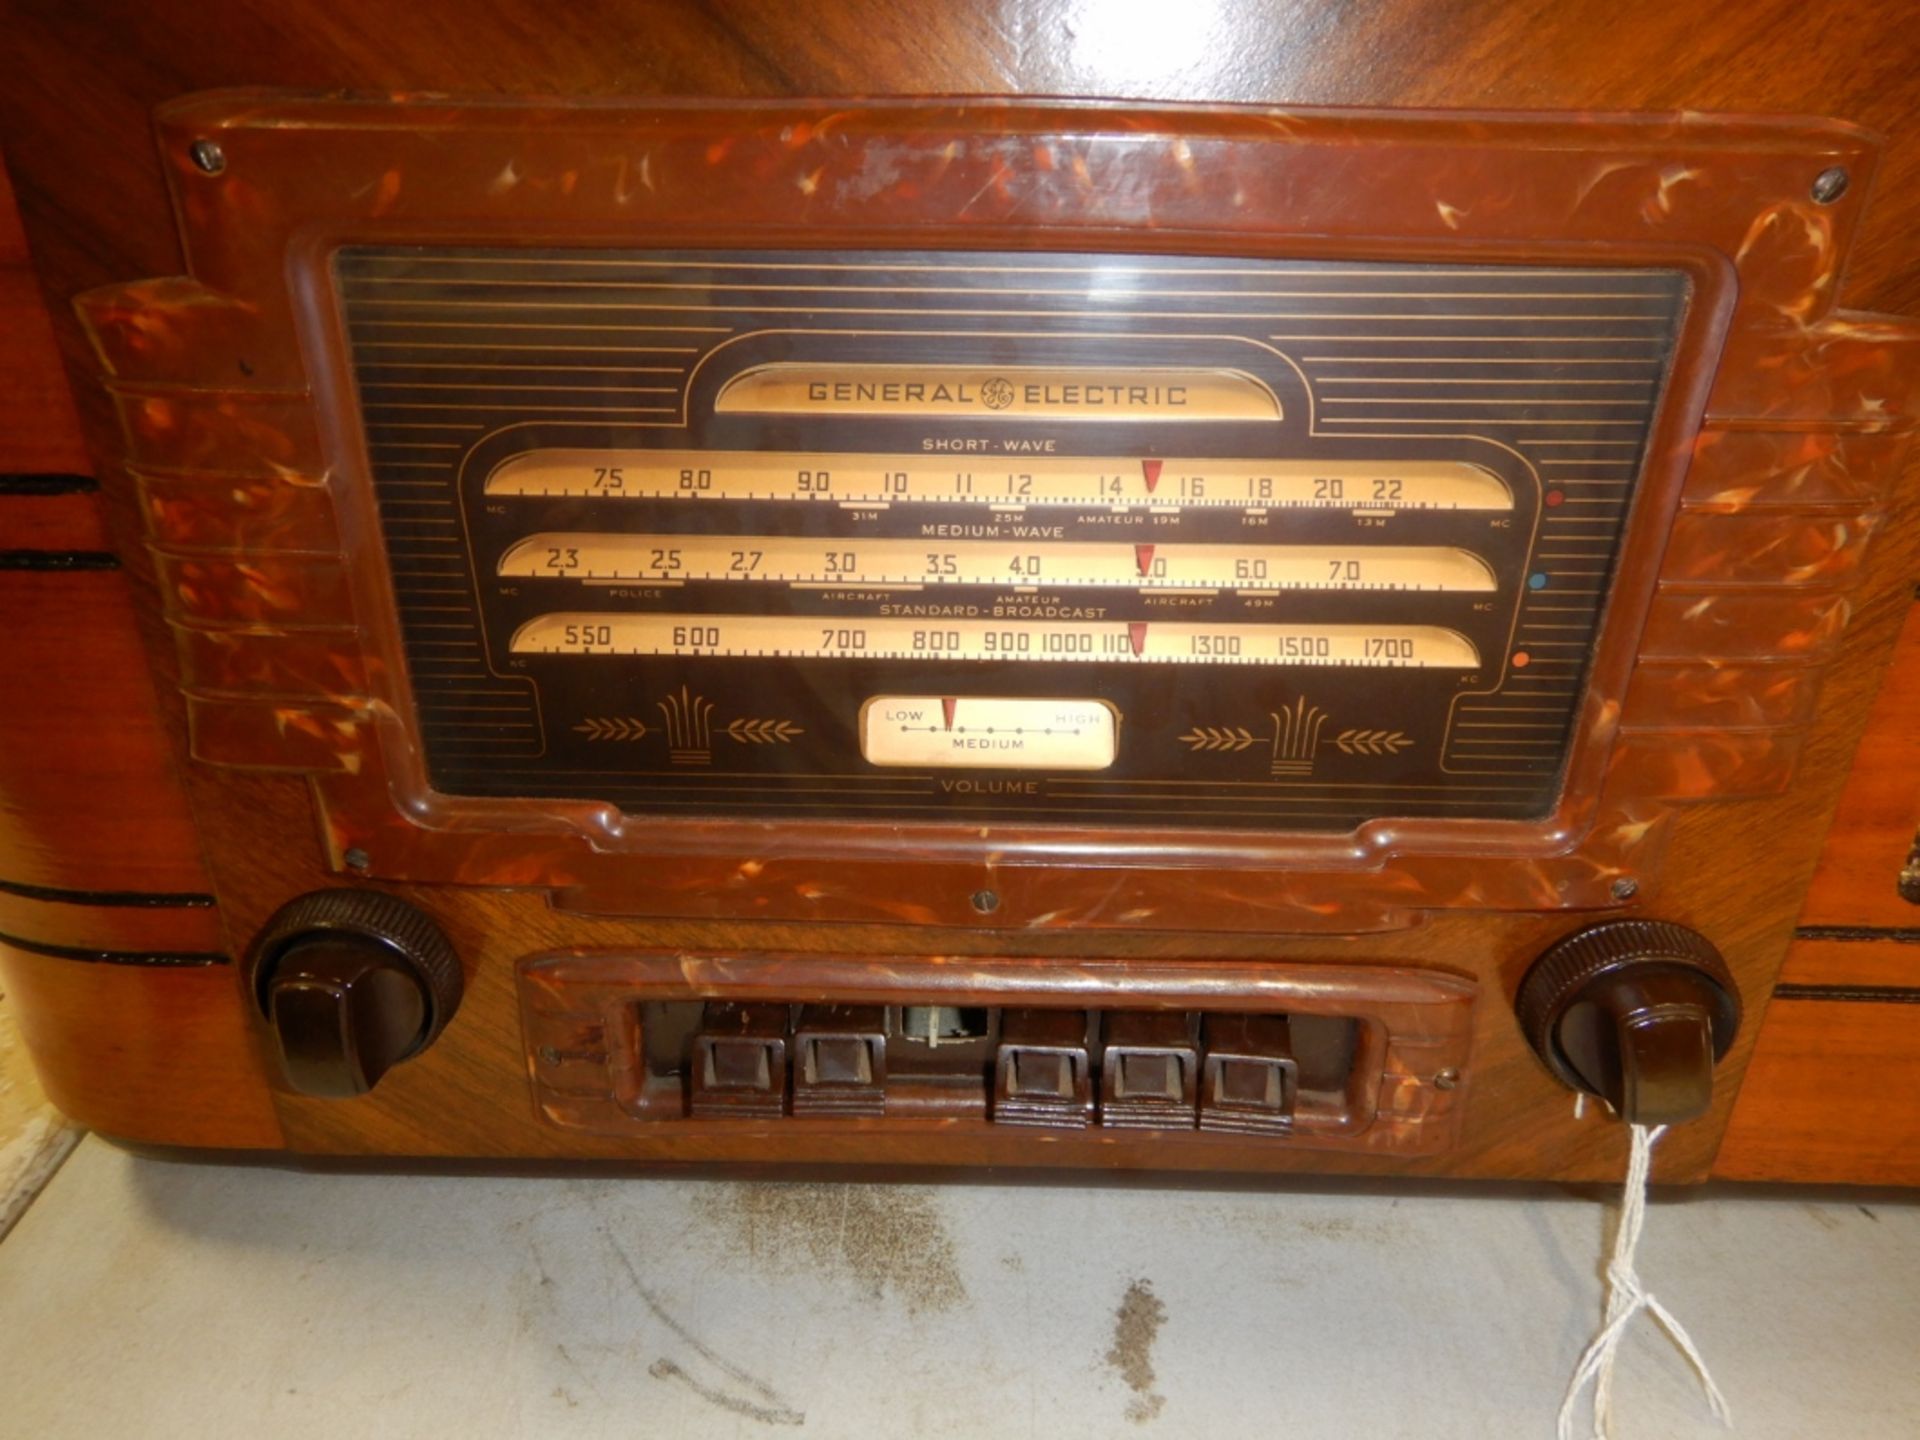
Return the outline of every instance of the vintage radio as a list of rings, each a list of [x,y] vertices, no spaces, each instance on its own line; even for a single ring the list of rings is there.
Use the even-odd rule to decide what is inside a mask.
[[[1658,1173],[1698,1179],[1712,1167],[1914,572],[1897,486],[1915,410],[1915,325],[1838,308],[1877,143],[1843,123],[1663,116],[1449,115],[1025,102],[487,103],[221,92],[165,105],[158,148],[184,258],[155,268],[158,197],[94,223],[60,290],[111,538],[84,483],[22,482],[0,508],[43,528],[6,572],[5,959],[9,996],[53,1096],[80,1121],[131,1141],[309,1155],[1032,1166],[1588,1178],[1618,1174],[1626,1119],[1672,1125]],[[1791,1077],[1841,1106],[1842,1076]]]

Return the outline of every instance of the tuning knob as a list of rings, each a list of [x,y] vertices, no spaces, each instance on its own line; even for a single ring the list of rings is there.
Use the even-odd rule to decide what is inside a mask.
[[[1651,1125],[1682,1122],[1703,1114],[1711,1104],[1713,1067],[1731,1045],[1742,1017],[1738,989],[1719,952],[1703,936],[1682,926],[1661,921],[1625,919],[1597,924],[1563,939],[1543,953],[1522,981],[1515,1004],[1524,1034],[1555,1074],[1572,1088],[1603,1098],[1628,1122]]]
[[[460,1003],[463,976],[454,949],[434,921],[419,909],[393,896],[370,890],[339,889],[309,893],[284,905],[263,927],[250,950],[251,982],[261,1012],[271,1025],[286,1083],[302,1094],[339,1098],[367,1093],[394,1064],[419,1053],[438,1036]]]

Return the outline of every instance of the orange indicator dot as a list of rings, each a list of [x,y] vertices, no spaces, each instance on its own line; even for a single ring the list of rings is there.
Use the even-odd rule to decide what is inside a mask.
[[[1516,651],[1512,657],[1512,663],[1515,668],[1525,668],[1530,662],[1531,657],[1527,651]]]

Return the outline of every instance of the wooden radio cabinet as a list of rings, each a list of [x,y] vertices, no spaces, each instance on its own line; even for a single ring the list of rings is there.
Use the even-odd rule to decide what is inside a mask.
[[[1502,113],[1017,99],[620,99],[555,58],[508,97],[314,92],[389,78],[333,36],[315,52],[158,25],[150,71],[101,81],[113,107],[56,115],[48,96],[93,74],[84,21],[23,26],[40,81],[0,100],[45,311],[11,250],[0,591],[0,956],[8,997],[52,1096],[75,1120],[131,1142],[310,1156],[1103,1168],[1593,1179],[1619,1173],[1627,1118],[1670,1125],[1657,1176],[1917,1181],[1914,1122],[1888,1097],[1914,1066],[1910,641],[1848,781],[1917,572],[1902,466],[1920,404],[1920,324],[1846,308],[1882,142],[1848,123],[1677,113]],[[397,65],[433,79],[428,32],[390,15]],[[687,88],[729,92],[716,40]]]

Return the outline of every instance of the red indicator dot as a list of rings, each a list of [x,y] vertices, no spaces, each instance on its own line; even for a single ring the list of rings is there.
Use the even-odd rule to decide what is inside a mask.
[[[1545,493],[1545,504],[1549,507],[1558,507],[1563,504],[1565,497],[1563,492],[1558,490],[1552,490]]]
[[[1530,662],[1531,657],[1527,651],[1517,651],[1512,657],[1512,663],[1515,668],[1525,668]]]

